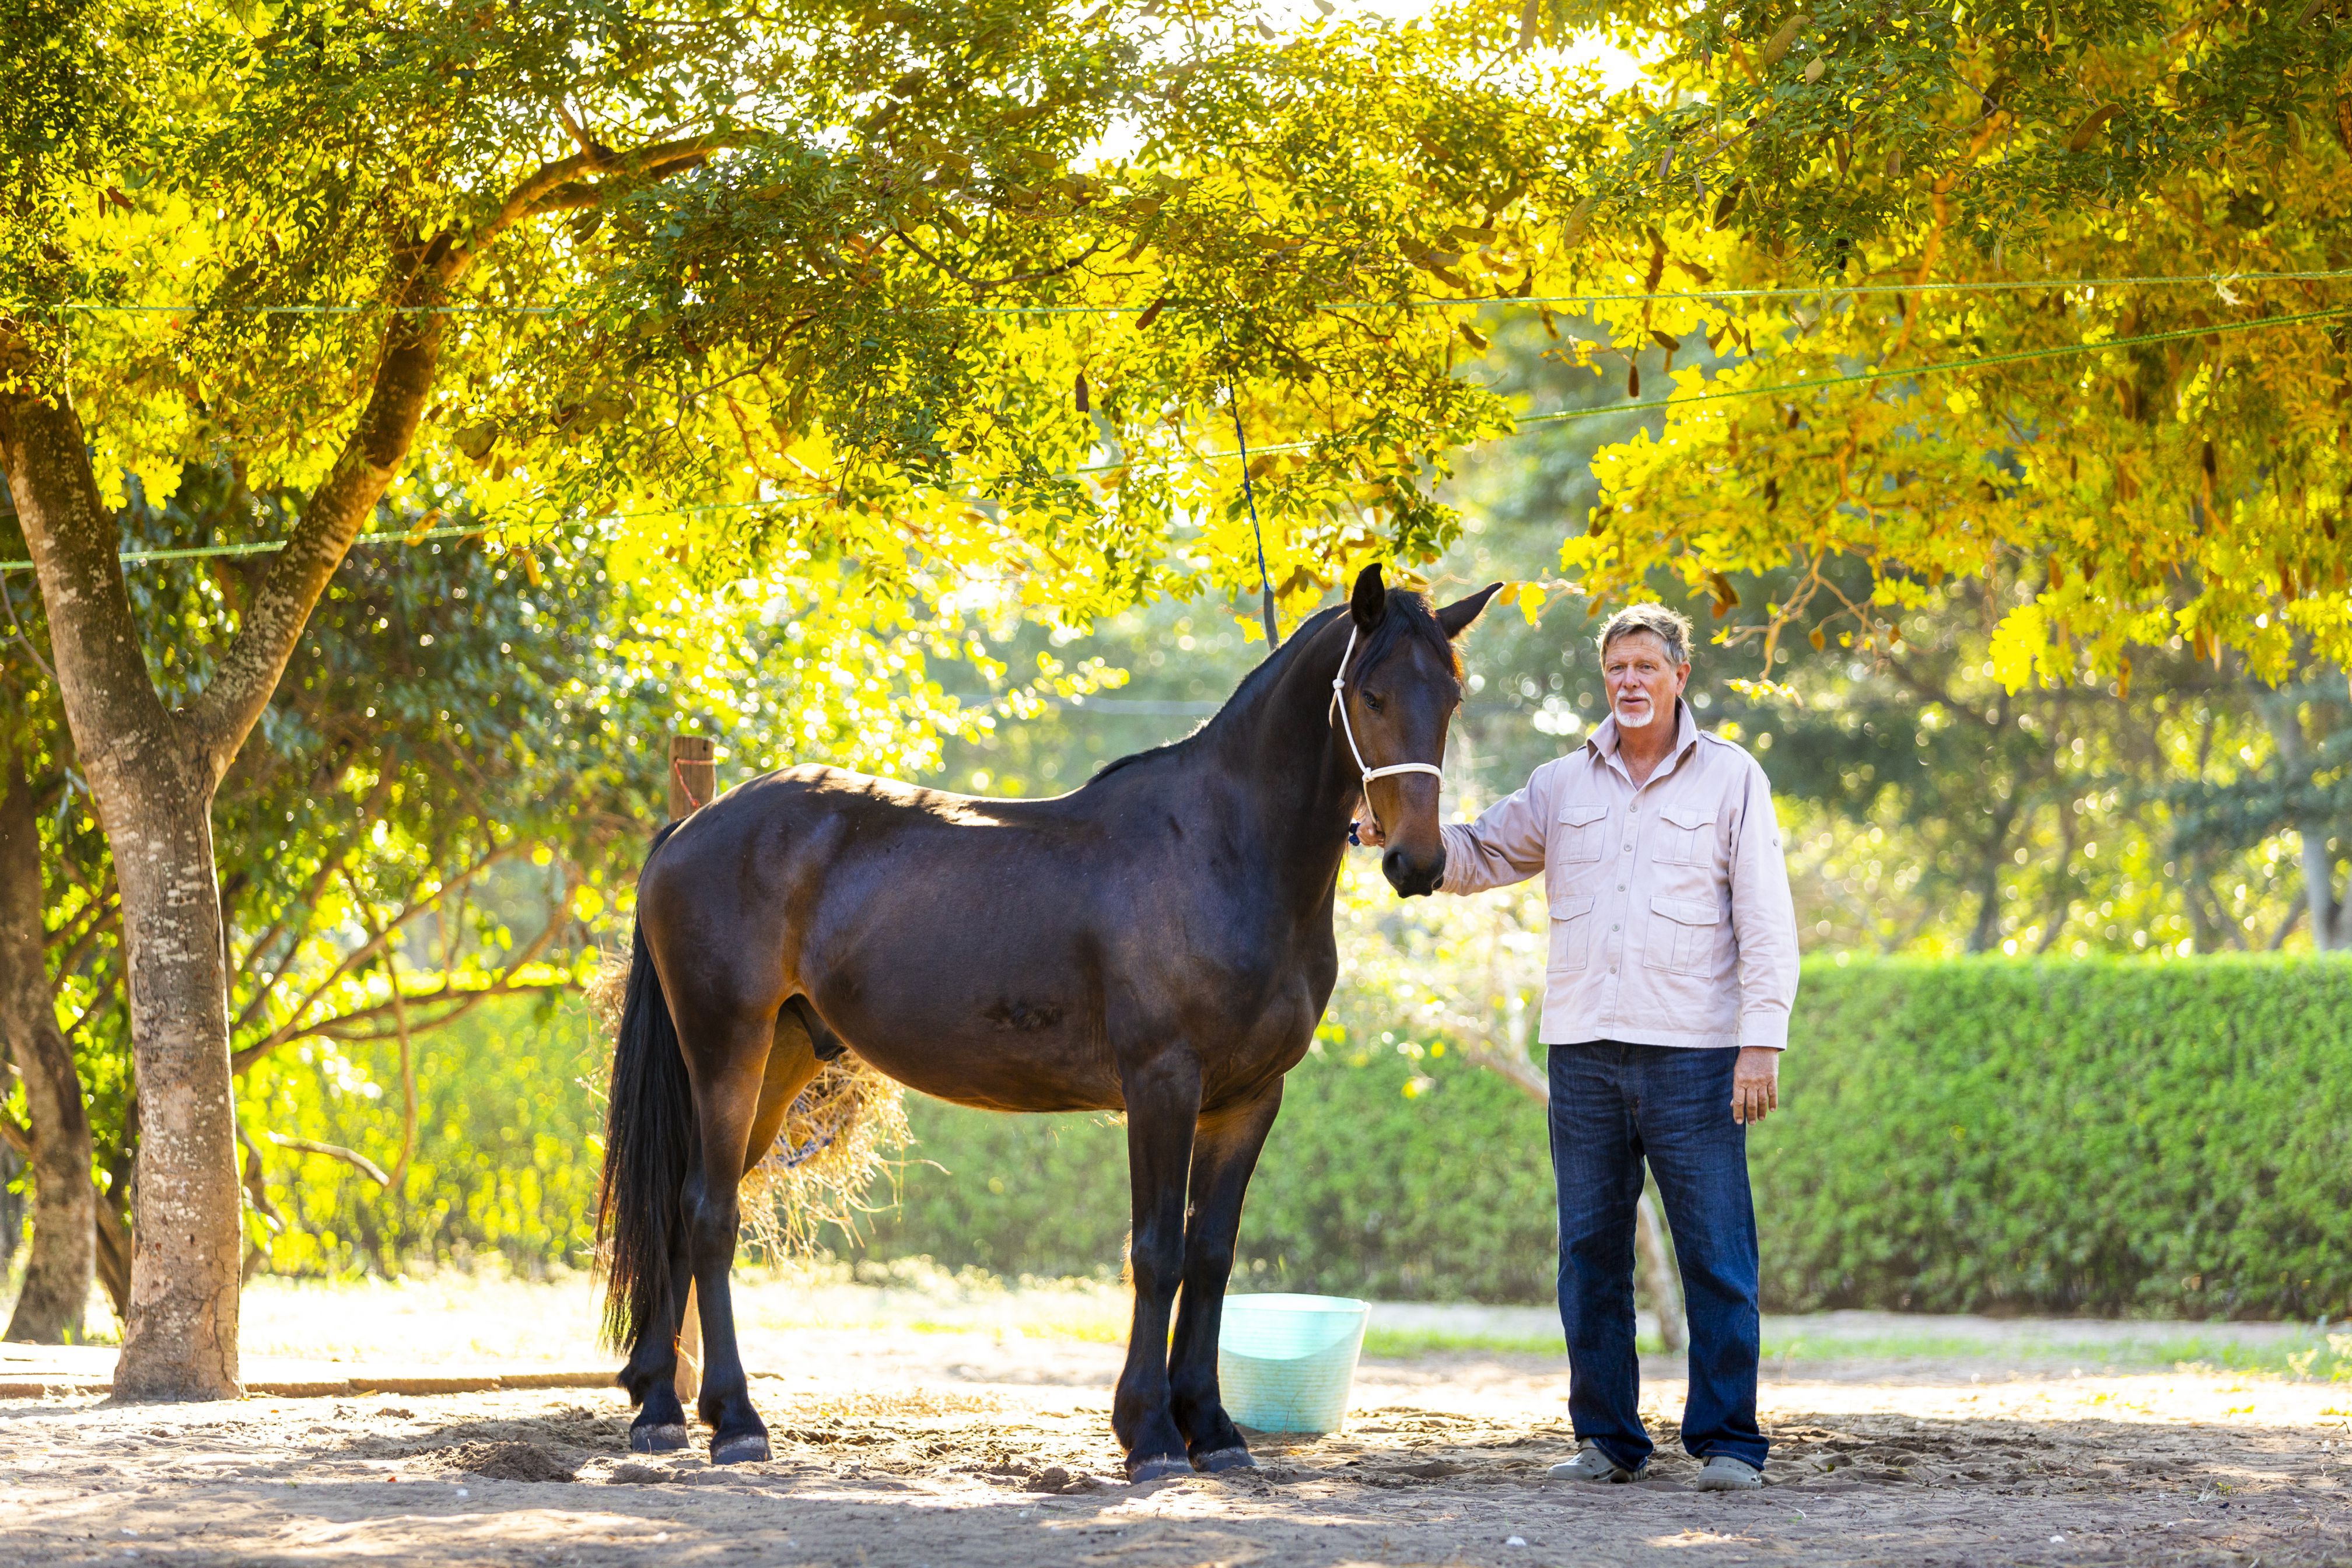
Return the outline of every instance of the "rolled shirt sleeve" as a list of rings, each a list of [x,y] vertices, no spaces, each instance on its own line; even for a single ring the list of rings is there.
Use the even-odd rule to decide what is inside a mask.
[[[1739,1004],[1738,1043],[1742,1047],[1785,1048],[1799,976],[1796,922],[1780,829],[1766,774],[1750,758],[1741,811],[1730,858],[1730,910],[1738,954]]]
[[[1522,881],[1545,868],[1552,774],[1558,766],[1552,763],[1538,769],[1521,789],[1489,807],[1472,825],[1441,824],[1441,836],[1446,857],[1439,890],[1452,894],[1471,894]]]

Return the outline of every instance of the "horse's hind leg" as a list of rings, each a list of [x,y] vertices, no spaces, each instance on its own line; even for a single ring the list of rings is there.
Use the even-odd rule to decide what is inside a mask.
[[[766,1429],[751,1405],[732,1319],[730,1279],[740,1223],[739,1188],[750,1157],[750,1138],[759,1113],[778,1022],[769,1007],[733,1013],[679,1008],[679,1034],[693,1087],[699,1136],[699,1169],[686,1182],[681,1215],[703,1329],[705,1363],[698,1411],[713,1430],[711,1451],[715,1464],[762,1459],[770,1456]]]
[[[639,1407],[628,1435],[632,1452],[655,1453],[684,1448],[689,1440],[683,1408],[676,1391],[681,1311],[691,1276],[688,1243],[682,1228],[674,1228],[669,1267],[669,1293],[663,1318],[645,1324],[618,1380]]]
[[[1186,1436],[1192,1465],[1205,1472],[1255,1466],[1242,1437],[1222,1405],[1216,1368],[1222,1306],[1233,1262],[1245,1190],[1281,1101],[1281,1084],[1278,1079],[1257,1098],[1202,1117],[1196,1132],[1191,1171],[1191,1216],[1185,1234],[1181,1301],[1170,1358],[1172,1415]]]
[[[631,1450],[646,1454],[684,1448],[690,1439],[676,1388],[678,1336],[683,1327],[677,1317],[693,1277],[689,1211],[674,1229],[670,1268],[671,1317],[666,1324],[649,1324],[639,1337],[619,1381],[641,1407],[630,1429]],[[808,1029],[790,1010],[777,1015],[742,1164],[746,1172],[756,1165],[774,1141],[791,1104],[815,1074],[818,1065]],[[697,1177],[689,1173],[688,1189],[694,1190]]]

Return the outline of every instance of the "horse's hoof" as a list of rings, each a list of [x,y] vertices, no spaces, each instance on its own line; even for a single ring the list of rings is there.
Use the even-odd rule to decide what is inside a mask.
[[[1255,1469],[1258,1463],[1244,1447],[1231,1447],[1195,1456],[1191,1461],[1194,1469],[1205,1474],[1213,1474],[1234,1469]]]
[[[674,1451],[687,1447],[689,1440],[685,1425],[673,1423],[632,1426],[629,1435],[631,1452],[648,1454]]]
[[[749,1432],[728,1436],[714,1437],[711,1447],[711,1463],[720,1465],[767,1461],[771,1456],[769,1441],[765,1432]]]
[[[1129,1466],[1129,1478],[1131,1483],[1139,1485],[1178,1476],[1190,1475],[1193,1471],[1188,1459],[1160,1455]]]

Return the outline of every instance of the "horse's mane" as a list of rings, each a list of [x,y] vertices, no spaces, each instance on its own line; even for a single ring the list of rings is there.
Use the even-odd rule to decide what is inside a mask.
[[[1222,707],[1190,733],[1175,741],[1117,758],[1104,763],[1087,781],[1088,787],[1118,771],[1147,761],[1181,752],[1236,714],[1252,710],[1289,665],[1302,656],[1299,650],[1325,626],[1349,612],[1345,604],[1315,613],[1283,645],[1247,674]],[[1460,670],[1454,648],[1424,595],[1393,588],[1386,594],[1386,613],[1371,636],[1364,640],[1354,669],[1360,678],[1370,673],[1408,637],[1419,637],[1442,653],[1451,669]]]

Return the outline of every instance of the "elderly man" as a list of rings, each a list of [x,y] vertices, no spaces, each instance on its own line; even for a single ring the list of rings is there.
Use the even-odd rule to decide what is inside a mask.
[[[1689,675],[1690,623],[1664,606],[1640,604],[1612,616],[1598,638],[1611,714],[1576,752],[1538,767],[1523,788],[1466,826],[1446,825],[1442,892],[1468,895],[1544,873],[1550,923],[1547,987],[1539,1037],[1549,1048],[1549,1133],[1558,1190],[1559,1304],[1571,1369],[1570,1409],[1580,1453],[1550,1472],[1567,1479],[1621,1483],[1639,1478],[1654,1449],[1639,1414],[1633,1278],[1635,1216],[1645,1158],[1664,1199],[1685,1286],[1690,1331],[1689,1384],[1681,1433],[1685,1450],[1702,1459],[1701,1490],[1759,1488],[1768,1447],[1757,1423],[1759,1252],[1745,1154],[1745,1130],[1777,1106],[1777,1068],[1799,973],[1793,910],[1768,779],[1739,745],[1700,731],[1682,697]]]

